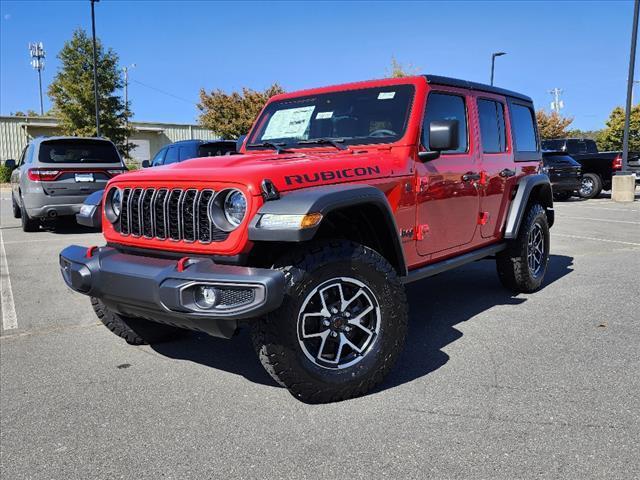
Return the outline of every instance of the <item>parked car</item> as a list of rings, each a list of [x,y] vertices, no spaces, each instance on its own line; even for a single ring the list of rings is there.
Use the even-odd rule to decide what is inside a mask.
[[[191,329],[230,339],[241,325],[250,326],[256,352],[268,373],[303,402],[332,402],[364,394],[384,379],[402,350],[407,330],[408,308],[404,285],[483,258],[496,259],[498,278],[513,292],[534,292],[542,286],[549,257],[549,227],[555,222],[550,177],[537,173],[541,157],[532,100],[522,94],[461,80],[429,75],[372,81],[277,95],[269,100],[243,145],[240,157],[197,159],[160,168],[140,170],[109,181],[104,199],[104,234],[107,244],[99,247],[68,246],[60,254],[62,277],[71,288],[88,296],[99,319],[114,333],[133,345],[173,338],[180,329]]]
[[[72,215],[78,212],[85,198],[94,191],[103,189],[109,180],[127,170],[114,144],[108,140],[99,138],[63,137],[38,137],[30,142],[24,149],[17,164],[14,160],[6,160],[6,166],[12,169],[11,180],[13,213],[16,218],[21,218],[23,230],[29,232],[38,230],[42,219],[52,220],[60,216]]]
[[[219,140],[215,141],[195,140],[185,140],[176,142],[162,147],[154,157],[149,165],[142,165],[154,167],[183,161],[188,159],[202,157],[219,156],[236,154],[236,140]]]
[[[155,166],[168,165],[172,163],[178,162],[197,157],[207,157],[237,154],[237,141],[233,140],[206,141],[200,140],[187,140],[173,143],[161,148],[159,152],[155,155],[151,166]],[[86,198],[80,210],[76,215],[76,221],[81,225],[100,230],[102,222],[101,203],[104,191],[100,190],[95,192]],[[142,166],[146,168],[150,166],[148,162],[144,161]]]
[[[566,200],[572,196],[577,195],[582,185],[581,165],[577,162],[569,155],[563,152],[549,151],[543,151],[543,161],[542,172],[549,176],[552,186],[554,200],[562,201]]]
[[[579,193],[582,198],[595,198],[604,190],[611,190],[612,176],[622,168],[622,152],[617,151],[605,152],[599,152],[595,141],[590,139],[568,138],[541,141],[543,150],[561,151],[568,154],[582,166],[582,183]],[[640,182],[640,153],[636,152],[629,155],[629,169],[636,173],[636,179]]]

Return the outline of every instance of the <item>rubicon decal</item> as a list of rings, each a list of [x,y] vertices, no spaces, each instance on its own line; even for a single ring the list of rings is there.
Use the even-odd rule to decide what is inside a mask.
[[[308,173],[301,175],[292,175],[284,177],[287,185],[313,183],[324,181],[329,181],[339,179],[344,179],[369,176],[376,174],[380,174],[380,166],[368,166],[366,167],[359,167]]]

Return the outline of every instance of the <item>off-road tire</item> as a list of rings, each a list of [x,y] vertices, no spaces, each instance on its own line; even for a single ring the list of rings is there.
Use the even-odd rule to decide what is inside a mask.
[[[20,214],[22,229],[25,232],[35,232],[39,231],[41,221],[37,218],[31,218],[28,214],[24,206],[24,199],[20,208],[21,212]]]
[[[13,192],[11,196],[12,202],[13,215],[15,219],[21,218],[21,209],[18,205],[13,194]]]
[[[603,185],[602,180],[598,174],[590,173],[584,173],[583,176],[583,183],[585,180],[591,182],[593,188],[586,190],[583,188],[579,189],[579,194],[581,198],[590,199],[598,197],[602,191]]]
[[[548,262],[550,241],[548,221],[544,208],[539,204],[534,203],[529,206],[520,226],[517,238],[508,242],[506,249],[496,254],[497,273],[502,284],[511,291],[518,293],[532,293],[541,287],[546,271]],[[540,264],[540,270],[534,273],[529,265],[528,254],[530,250],[529,240],[531,232],[539,228],[541,232],[544,250]]]
[[[403,347],[406,335],[408,318],[408,308],[405,290],[396,272],[386,259],[375,251],[359,244],[342,240],[327,240],[302,247],[279,260],[274,267],[282,270],[286,278],[285,296],[282,305],[264,319],[255,322],[252,327],[252,342],[262,364],[268,373],[281,385],[287,388],[294,397],[306,403],[324,403],[344,400],[365,394],[381,382],[393,367]],[[299,340],[298,319],[307,296],[325,282],[348,277],[363,283],[373,294],[379,306],[380,329],[370,347],[356,364],[339,369],[329,369],[319,366],[307,357]]]
[[[175,339],[182,335],[185,331],[179,328],[161,324],[140,318],[122,316],[112,311],[97,298],[91,296],[91,303],[95,313],[102,323],[112,332],[123,339],[128,343],[132,345],[141,345],[165,342]]]

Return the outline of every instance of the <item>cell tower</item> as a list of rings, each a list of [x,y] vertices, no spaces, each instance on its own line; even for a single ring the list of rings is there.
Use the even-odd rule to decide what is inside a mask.
[[[560,99],[560,95],[563,93],[563,89],[555,88],[547,92],[552,95],[554,99],[550,105],[551,110],[556,112],[556,113],[560,114],[560,110],[564,108],[564,102]]]
[[[43,106],[42,83],[41,76],[41,72],[44,68],[45,64],[45,53],[42,41],[33,43],[29,43],[29,48],[31,59],[32,57],[31,63],[32,67],[38,72],[39,87],[40,103],[40,114],[44,115]]]

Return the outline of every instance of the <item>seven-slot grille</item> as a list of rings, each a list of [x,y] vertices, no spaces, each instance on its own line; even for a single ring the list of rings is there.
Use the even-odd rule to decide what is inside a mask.
[[[131,235],[136,237],[155,238],[163,240],[167,239],[178,241],[207,243],[224,241],[228,237],[228,233],[216,227],[211,221],[208,214],[210,206],[216,192],[212,190],[153,188],[124,188],[122,195],[122,203],[120,219],[116,225],[122,235]]]

